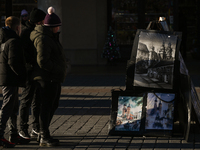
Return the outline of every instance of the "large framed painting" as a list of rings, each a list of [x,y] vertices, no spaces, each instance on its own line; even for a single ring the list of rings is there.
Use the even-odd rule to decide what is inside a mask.
[[[134,86],[153,88],[171,89],[174,87],[173,86],[174,65],[177,42],[177,36],[159,32],[141,31],[139,37],[138,45],[137,48],[136,61],[134,79]]]
[[[178,73],[177,71],[180,63],[178,58],[181,39],[181,34],[178,32],[163,31],[153,30],[137,30],[136,36],[133,44],[132,51],[130,59],[127,64],[127,72],[126,85],[127,89],[132,89],[132,87],[140,88],[159,89],[174,90],[175,86],[177,86],[175,83],[175,79]]]

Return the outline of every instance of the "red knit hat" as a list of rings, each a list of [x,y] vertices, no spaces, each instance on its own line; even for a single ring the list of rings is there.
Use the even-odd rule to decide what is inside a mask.
[[[61,21],[59,17],[54,13],[55,11],[55,10],[52,6],[50,7],[49,7],[47,11],[48,13],[45,18],[44,21],[44,25],[47,26],[54,27],[61,26]]]

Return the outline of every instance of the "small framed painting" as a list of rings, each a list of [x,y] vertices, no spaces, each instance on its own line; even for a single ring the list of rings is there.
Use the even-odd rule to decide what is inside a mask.
[[[143,101],[143,97],[135,96],[119,96],[118,101],[118,107],[116,123],[115,130],[118,131],[139,131],[140,129],[142,114]]]
[[[147,93],[147,100],[145,126],[145,131],[149,131],[149,133],[154,134],[155,136],[156,132],[152,132],[152,130],[155,131],[162,131],[160,132],[164,135],[162,132],[165,131],[171,131],[173,130],[174,118],[174,107],[175,97],[175,93],[155,93],[151,92],[153,93]]]
[[[109,134],[112,135],[128,135],[135,136],[139,135],[141,136],[144,129],[145,119],[144,121],[145,114],[145,110],[144,105],[145,107],[146,97],[145,99],[146,94],[144,93],[137,93],[137,94],[133,91],[112,91],[112,100],[111,117],[109,127]]]

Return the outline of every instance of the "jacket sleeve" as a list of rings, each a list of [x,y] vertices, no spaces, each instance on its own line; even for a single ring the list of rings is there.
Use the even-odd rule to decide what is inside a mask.
[[[36,43],[38,43],[34,46],[36,46],[37,52],[37,62],[40,68],[41,68],[47,71],[52,73],[59,74],[62,72],[62,67],[58,65],[56,64],[58,63],[53,62],[51,58],[52,48],[50,43],[49,43],[50,41],[46,38],[45,37],[42,39],[38,39]]]
[[[20,43],[19,40],[15,40],[17,39],[13,40],[9,43],[8,61],[8,63],[10,67],[16,75],[23,77],[21,78],[26,78],[26,72],[25,63],[24,59],[23,48],[22,48]]]

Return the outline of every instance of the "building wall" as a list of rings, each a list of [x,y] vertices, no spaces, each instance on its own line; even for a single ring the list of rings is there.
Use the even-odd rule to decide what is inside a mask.
[[[55,0],[57,1],[49,0],[38,0],[38,7],[46,12],[46,11],[49,6],[53,6],[56,11],[55,13],[60,17],[62,21],[61,34],[60,40],[66,53],[66,57],[68,57],[71,61],[72,65],[90,65],[105,64],[105,60],[101,58],[101,55],[106,38],[107,34],[107,0]]]

